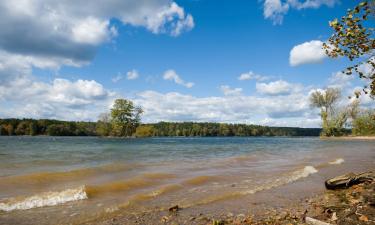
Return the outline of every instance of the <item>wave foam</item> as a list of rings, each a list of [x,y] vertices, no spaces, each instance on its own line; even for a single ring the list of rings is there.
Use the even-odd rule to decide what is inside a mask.
[[[338,165],[343,163],[346,161],[342,158],[339,158],[333,161],[329,162],[329,164],[334,165]]]
[[[41,207],[59,205],[68,202],[74,201],[83,200],[88,198],[84,186],[74,189],[69,189],[58,192],[46,192],[41,194],[28,197],[21,199],[17,198],[9,199],[0,203],[0,211],[7,211],[7,212],[15,210],[24,210]]]
[[[315,167],[311,166],[305,166],[304,168],[293,172],[292,173],[282,177],[276,179],[271,182],[264,185],[258,186],[257,188],[243,192],[241,193],[244,194],[253,194],[257,192],[271,189],[280,186],[297,181],[297,180],[308,177],[310,175],[318,172],[318,171]]]

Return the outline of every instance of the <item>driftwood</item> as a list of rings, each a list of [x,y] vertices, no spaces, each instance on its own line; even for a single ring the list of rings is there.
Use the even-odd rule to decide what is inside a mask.
[[[306,217],[306,224],[311,225],[330,225],[332,224],[328,223],[315,219],[310,217]]]
[[[375,180],[375,173],[371,171],[370,172],[360,173],[362,174],[357,174],[351,173],[333,178],[326,181],[325,180],[325,185],[327,189],[332,189],[330,190],[336,189],[347,188],[353,185],[366,182],[370,182]]]

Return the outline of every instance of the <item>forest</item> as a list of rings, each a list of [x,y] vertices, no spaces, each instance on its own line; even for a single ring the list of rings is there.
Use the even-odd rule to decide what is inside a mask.
[[[218,136],[319,136],[321,129],[317,128],[302,128],[280,127],[271,127],[254,125],[238,124],[212,123],[206,123],[184,122],[179,123],[165,122],[158,122],[160,123],[148,124],[140,124],[130,136],[139,137],[146,137],[157,136],[163,137],[186,136],[199,136],[203,137]],[[107,135],[102,135],[100,127],[102,124],[99,122],[85,122],[65,121],[41,119],[40,120],[30,119],[0,119],[0,135],[36,135],[59,136],[115,136],[110,133]]]

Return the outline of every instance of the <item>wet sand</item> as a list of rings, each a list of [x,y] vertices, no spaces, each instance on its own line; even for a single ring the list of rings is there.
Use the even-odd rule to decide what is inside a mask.
[[[262,191],[252,195],[231,199],[210,204],[180,209],[178,212],[170,212],[166,209],[155,209],[147,212],[131,213],[127,213],[126,210],[119,210],[111,215],[91,221],[85,221],[83,224],[113,225],[118,224],[212,224],[212,221],[229,221],[227,220],[236,221],[237,219],[238,224],[254,224],[246,222],[246,218],[252,218],[252,221],[257,221],[261,224],[264,224],[260,221],[265,221],[271,217],[276,218],[289,215],[303,215],[306,210],[311,210],[312,203],[320,200],[326,191],[324,181],[330,178],[347,173],[352,172],[358,173],[375,169],[375,160],[371,163],[358,163],[354,164],[350,163],[342,164],[338,166],[322,168],[319,172],[301,180],[268,190]],[[268,224],[280,224],[271,222]]]

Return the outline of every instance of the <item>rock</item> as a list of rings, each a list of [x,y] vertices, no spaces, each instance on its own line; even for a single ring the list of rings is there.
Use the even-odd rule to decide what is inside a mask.
[[[161,220],[161,221],[165,223],[168,222],[169,218],[167,216],[163,216]]]
[[[243,214],[239,214],[238,213],[237,218],[244,218],[247,217]]]
[[[338,220],[336,213],[335,211],[332,215],[331,220],[334,221]]]
[[[181,209],[178,205],[174,205],[176,206],[173,206],[169,208],[169,212],[176,212],[180,210]]]

